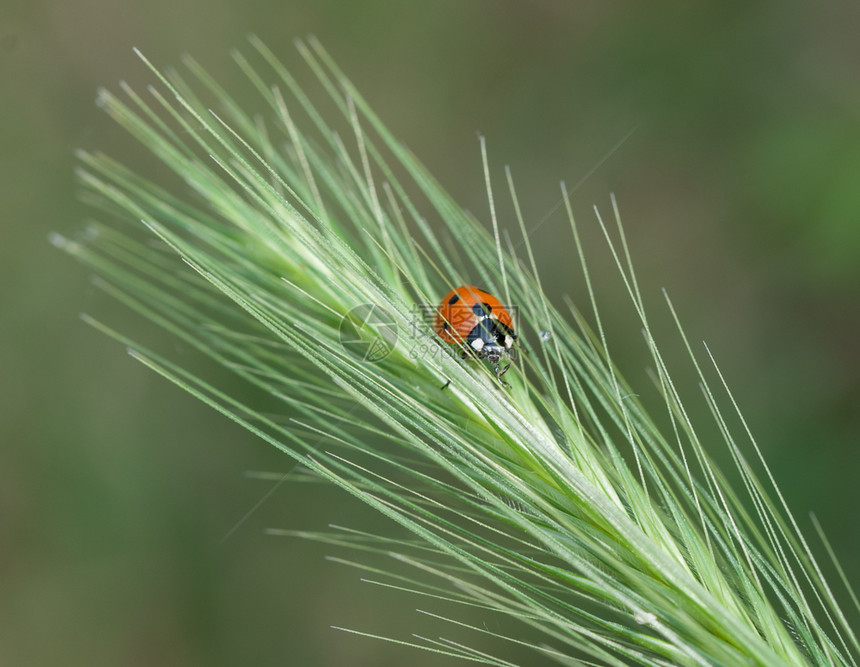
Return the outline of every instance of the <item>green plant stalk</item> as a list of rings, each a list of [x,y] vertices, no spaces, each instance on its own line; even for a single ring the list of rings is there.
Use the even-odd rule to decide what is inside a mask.
[[[331,481],[407,529],[414,537],[301,534],[373,553],[389,554],[412,569],[414,577],[389,579],[420,595],[498,611],[520,621],[538,640],[497,637],[530,646],[551,661],[590,660],[605,664],[856,664],[860,645],[766,466],[763,482],[743,453],[749,449],[765,464],[747,428],[747,446],[733,434],[687,339],[682,338],[699,373],[718,436],[695,424],[652,336],[615,201],[616,237],[597,215],[646,335],[657,388],[666,403],[668,431],[651,420],[612,362],[567,191],[561,191],[591,303],[595,331],[571,303],[567,317],[546,300],[509,169],[506,180],[528,262],[519,259],[513,240],[502,243],[486,145],[481,143],[493,234],[464,212],[387,129],[316,41],[298,49],[343,117],[338,121],[355,139],[351,147],[331,127],[288,71],[258,39],[250,38],[257,65],[236,53],[268,116],[248,113],[191,58],[184,59],[193,84],[174,71],[163,74],[144,59],[159,81],[148,102],[123,84],[127,102],[103,90],[98,101],[111,117],[145,145],[173,175],[173,182],[159,186],[105,155],[80,153],[84,195],[110,222],[93,222],[81,239],[52,239],[99,274],[101,288],[281,406],[289,426],[89,316],[86,321],[127,345],[135,358],[292,457],[315,478]],[[415,310],[456,285],[479,283],[521,309],[518,332],[525,350],[504,391],[486,365],[465,361],[438,340]],[[340,324],[362,303],[384,312],[398,335],[387,357],[372,361],[341,343]],[[460,644],[390,640],[488,665],[511,663]],[[707,453],[723,441],[742,478],[744,496],[733,490]],[[366,345],[392,345],[376,329],[358,327]],[[428,204],[442,231],[435,234],[420,209]],[[214,96],[220,111],[208,110],[199,95]],[[263,66],[274,75],[274,85],[259,73]]]

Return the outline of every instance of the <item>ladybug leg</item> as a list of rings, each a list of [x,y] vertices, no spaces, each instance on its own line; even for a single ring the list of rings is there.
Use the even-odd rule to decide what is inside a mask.
[[[510,387],[510,384],[503,380],[502,376],[507,372],[511,365],[510,361],[504,368],[500,369],[500,365],[497,363],[494,367],[494,371],[496,372],[497,378],[505,387]]]
[[[451,380],[449,378],[443,386],[442,386],[440,390],[444,390],[451,384]]]

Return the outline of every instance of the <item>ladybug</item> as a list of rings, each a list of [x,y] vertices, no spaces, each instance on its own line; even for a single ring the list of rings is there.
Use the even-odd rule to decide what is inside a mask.
[[[434,331],[445,342],[458,345],[464,349],[462,357],[467,358],[470,354],[493,363],[497,378],[504,384],[502,376],[510,366],[510,362],[500,371],[499,363],[503,356],[516,361],[517,351],[513,346],[517,338],[510,313],[498,299],[487,291],[474,286],[466,285],[456,288],[447,294],[439,304],[434,321]]]

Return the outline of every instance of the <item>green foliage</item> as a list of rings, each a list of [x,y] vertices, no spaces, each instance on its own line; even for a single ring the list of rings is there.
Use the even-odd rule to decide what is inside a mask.
[[[744,424],[742,438],[735,435],[689,345],[723,443],[693,423],[652,336],[614,202],[615,231],[602,226],[643,327],[667,413],[663,428],[650,418],[612,364],[566,191],[561,189],[591,302],[592,330],[572,303],[562,313],[545,298],[510,174],[506,182],[523,238],[516,242],[498,233],[486,149],[483,153],[493,234],[462,210],[384,126],[316,41],[298,48],[341,116],[335,121],[354,136],[346,143],[267,48],[252,37],[254,64],[238,53],[235,58],[259,95],[250,115],[189,58],[186,75],[160,72],[149,102],[124,85],[124,100],[104,91],[98,99],[109,115],[154,154],[173,180],[158,185],[104,155],[82,153],[80,175],[86,196],[109,222],[93,222],[79,240],[53,240],[98,273],[101,288],[259,391],[266,407],[187,370],[88,317],[93,325],[126,344],[134,357],[295,459],[301,471],[336,484],[407,529],[412,537],[376,536],[346,530],[300,535],[392,557],[414,573],[406,578],[391,571],[381,583],[451,602],[500,612],[533,629],[528,641],[501,635],[498,640],[528,644],[549,660],[611,664],[855,664],[859,644]],[[437,339],[419,309],[459,284],[479,284],[518,308],[517,326],[524,351],[502,387],[487,364],[465,360]],[[418,638],[415,646],[495,666],[512,663],[455,643]],[[709,449],[728,446],[744,488],[738,495],[711,461]],[[385,326],[367,326],[354,308],[370,304]],[[341,342],[344,318],[360,338],[355,346]],[[208,111],[200,95],[216,98],[218,111]]]

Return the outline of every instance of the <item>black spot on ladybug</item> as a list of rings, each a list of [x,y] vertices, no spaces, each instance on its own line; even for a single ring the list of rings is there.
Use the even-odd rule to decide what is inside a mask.
[[[460,298],[459,294],[456,293],[449,299],[448,304],[451,305],[455,304]]]
[[[476,304],[471,308],[474,314],[480,317],[488,315],[492,312],[492,308],[489,304],[485,303],[479,303],[481,304]]]

